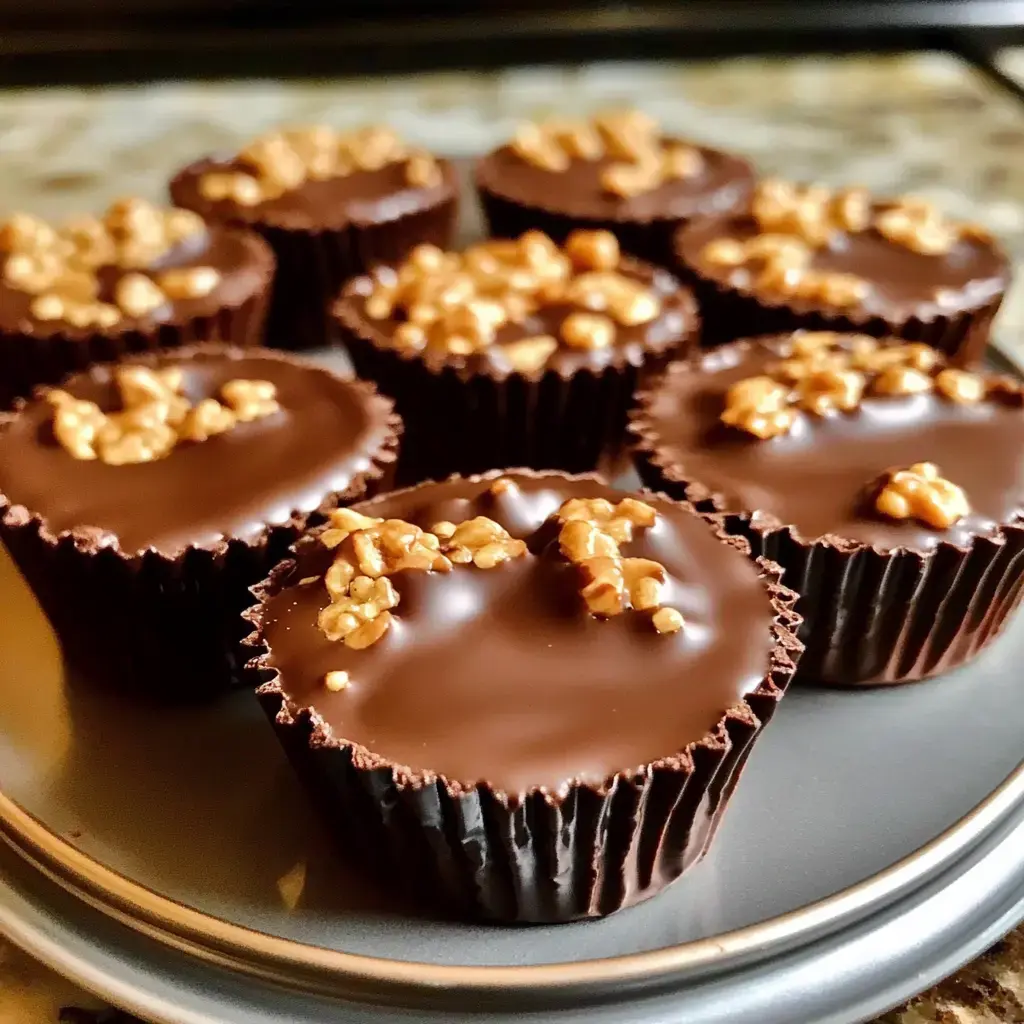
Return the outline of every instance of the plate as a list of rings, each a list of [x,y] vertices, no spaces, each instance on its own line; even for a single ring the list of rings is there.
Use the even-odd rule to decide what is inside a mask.
[[[251,977],[348,1000],[456,1013],[487,999],[508,1006],[561,1008],[668,988],[693,993],[727,971],[779,977],[787,963],[849,945],[859,933],[876,937],[860,947],[859,969],[878,968],[879,930],[968,878],[977,895],[945,909],[946,952],[929,960],[934,969],[960,954],[968,958],[996,920],[1007,931],[1024,913],[1011,891],[1024,856],[1004,840],[1024,814],[1024,770],[1019,763],[1024,722],[1017,667],[1024,656],[1024,618],[969,668],[917,686],[852,692],[793,690],[756,747],[709,857],[661,896],[603,921],[507,929],[431,919],[350,871],[321,829],[251,694],[238,692],[208,707],[168,708],[126,699],[89,680],[66,675],[49,628],[5,554],[0,553],[0,828],[10,844],[69,891],[166,949],[185,950],[192,966],[226,965]],[[986,886],[1000,880],[999,910],[978,921]],[[925,969],[917,964],[892,1003],[926,985]],[[908,949],[895,945],[888,958],[902,964]]]

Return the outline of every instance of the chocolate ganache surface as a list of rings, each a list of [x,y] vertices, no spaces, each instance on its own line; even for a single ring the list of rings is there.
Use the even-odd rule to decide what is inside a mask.
[[[684,624],[677,632],[660,634],[652,625],[651,613],[631,610],[605,619],[592,615],[581,597],[579,569],[559,554],[556,512],[568,498],[626,497],[594,479],[508,472],[516,486],[494,494],[490,479],[458,479],[422,486],[356,506],[367,515],[401,519],[426,529],[442,520],[457,523],[485,515],[528,544],[528,552],[489,569],[457,564],[448,572],[397,571],[390,579],[400,597],[390,629],[375,643],[358,651],[327,638],[318,626],[318,614],[329,600],[321,577],[334,556],[315,534],[303,540],[283,588],[268,593],[262,616],[262,640],[288,702],[313,709],[328,724],[336,742],[356,744],[405,773],[440,773],[450,784],[471,787],[481,781],[511,795],[543,787],[554,793],[574,779],[599,785],[613,775],[670,756],[703,737],[766,678],[772,645],[773,604],[753,562],[714,534],[707,523],[680,505],[640,495],[658,511],[654,527],[637,529],[622,555],[655,559],[667,570],[663,601],[683,614]],[[336,692],[324,685],[326,674],[347,672],[348,684]]]
[[[673,220],[718,213],[736,208],[752,191],[753,175],[749,164],[739,157],[710,148],[694,147],[702,159],[701,169],[691,176],[671,179],[638,194],[625,196],[608,191],[602,184],[602,173],[622,159],[608,154],[595,159],[573,159],[565,171],[549,170],[527,161],[510,146],[504,146],[479,160],[476,170],[477,183],[482,187],[526,206],[535,205],[567,215],[593,220],[627,220],[644,222],[663,219]],[[684,140],[668,138],[665,142],[683,144]]]
[[[659,464],[690,485],[694,500],[708,492],[719,495],[723,511],[742,513],[761,512],[791,527],[807,542],[829,535],[888,549],[899,547],[933,549],[941,540],[963,545],[976,536],[996,536],[1000,525],[1018,520],[1024,508],[1024,416],[1019,389],[1010,386],[973,403],[954,402],[935,390],[913,394],[865,394],[854,410],[819,416],[801,412],[789,432],[764,440],[720,422],[729,388],[743,380],[765,374],[792,352],[791,339],[778,339],[730,344],[703,356],[691,366],[674,368],[645,400],[635,425]],[[929,462],[938,466],[943,476],[964,490],[971,512],[946,529],[936,529],[913,518],[896,520],[873,508],[879,480],[889,471]]]
[[[207,199],[199,186],[203,177],[211,173],[250,172],[251,168],[243,160],[204,158],[185,167],[170,183],[170,193],[176,203],[215,221],[259,222],[290,229],[312,230],[343,227],[348,224],[365,225],[387,222],[429,208],[455,193],[458,186],[457,172],[449,161],[437,160],[441,177],[437,184],[426,186],[412,185],[407,181],[404,162],[393,162],[374,170],[360,170],[319,180],[306,179],[300,186],[248,207],[228,199]]]
[[[53,406],[39,398],[27,402],[21,410],[0,419],[0,495],[8,502],[44,519],[51,533],[87,529],[105,544],[115,540],[124,553],[154,548],[168,555],[190,545],[207,547],[227,538],[253,540],[269,525],[287,523],[295,512],[312,512],[333,492],[343,492],[358,475],[367,471],[393,431],[390,403],[361,386],[297,359],[269,354],[250,354],[218,346],[202,346],[144,363],[156,367],[180,366],[184,377],[183,393],[193,402],[217,396],[223,384],[236,380],[265,380],[275,385],[279,411],[253,422],[239,422],[229,430],[200,442],[177,445],[166,457],[138,464],[112,465],[97,459],[77,459],[58,443],[53,434]],[[96,402],[104,412],[120,408],[114,366],[100,366],[66,380],[61,387],[75,397]]]
[[[837,231],[826,245],[813,248],[809,267],[812,271],[850,275],[867,282],[867,290],[851,311],[857,314],[903,320],[912,316],[930,317],[983,306],[1003,292],[1009,281],[1009,267],[1006,257],[991,241],[977,237],[962,237],[944,254],[926,254],[896,243],[872,227],[859,231]],[[752,215],[733,215],[691,223],[677,234],[677,249],[682,262],[705,276],[770,302],[780,302],[798,309],[819,308],[823,301],[796,297],[775,287],[758,283],[758,261],[737,268],[714,264],[701,254],[708,244],[724,238],[744,243],[764,233]]]

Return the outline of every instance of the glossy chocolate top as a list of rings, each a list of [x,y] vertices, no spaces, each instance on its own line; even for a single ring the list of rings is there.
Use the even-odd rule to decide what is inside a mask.
[[[113,303],[117,283],[127,274],[141,274],[153,277],[166,270],[211,267],[219,272],[220,280],[207,295],[189,298],[170,298],[152,313],[137,317],[125,315],[111,328],[76,327],[63,320],[40,320],[32,316],[30,308],[37,296],[17,288],[3,279],[3,264],[10,256],[0,253],[0,330],[42,336],[58,333],[75,337],[102,334],[118,334],[126,331],[153,330],[161,323],[182,324],[195,318],[213,315],[225,307],[237,307],[268,288],[273,272],[273,256],[268,246],[257,236],[247,232],[213,227],[175,245],[160,258],[144,269],[120,267],[109,265],[99,267],[96,274],[99,284],[98,302]]]
[[[145,364],[182,367],[185,379],[183,391],[191,401],[218,396],[221,385],[232,379],[262,379],[275,383],[281,411],[200,442],[179,444],[164,459],[125,466],[76,459],[53,438],[52,405],[36,398],[17,412],[0,419],[0,497],[44,519],[52,534],[75,530],[93,535],[98,544],[116,543],[125,554],[153,548],[169,555],[191,545],[211,548],[228,537],[254,541],[269,524],[286,524],[298,513],[314,512],[332,493],[345,491],[358,475],[368,472],[393,432],[390,403],[364,385],[351,382],[296,358],[205,345]],[[61,387],[76,397],[95,401],[105,412],[120,408],[111,366],[101,366],[68,379]]]
[[[958,404],[935,392],[905,395],[866,395],[855,410],[818,416],[800,412],[791,431],[764,441],[720,422],[727,390],[738,381],[761,374],[791,352],[791,338],[759,342],[737,342],[704,355],[691,367],[677,364],[643,403],[635,425],[661,466],[695,486],[692,498],[710,491],[719,496],[724,511],[759,512],[794,528],[805,541],[830,535],[887,549],[903,546],[929,550],[942,541],[963,544],[976,535],[995,536],[1000,525],[1019,519],[1024,509],[1024,413],[1019,392],[990,396],[975,404]],[[894,520],[874,510],[877,482],[888,471],[923,462],[936,463],[942,476],[963,489],[972,512],[947,530],[934,529],[915,519]]]
[[[359,651],[326,639],[316,623],[319,610],[329,601],[322,581],[298,582],[324,572],[333,557],[314,536],[299,545],[298,564],[266,603],[262,636],[286,697],[297,706],[313,706],[339,742],[352,742],[403,770],[441,773],[450,783],[470,787],[482,780],[511,795],[546,786],[553,793],[575,779],[599,785],[611,776],[672,755],[705,736],[728,710],[764,682],[772,649],[772,603],[752,561],[715,535],[703,520],[675,503],[645,498],[659,512],[655,527],[638,530],[622,554],[661,561],[669,574],[663,602],[681,611],[686,623],[678,633],[660,634],[652,627],[650,612],[629,611],[605,620],[591,616],[580,595],[579,570],[558,553],[556,523],[547,521],[568,497],[625,497],[594,479],[509,472],[518,488],[496,495],[488,490],[491,478],[429,484],[357,506],[369,515],[401,518],[426,528],[442,519],[458,523],[478,515],[489,517],[529,544],[529,553],[489,569],[457,565],[450,573],[398,571],[391,580],[400,597],[393,626],[376,644]],[[347,671],[352,682],[341,692],[328,692],[323,677],[333,670]]]
[[[691,177],[669,180],[648,191],[632,196],[620,196],[606,190],[601,181],[602,171],[622,161],[609,155],[593,160],[574,158],[566,171],[547,170],[525,160],[510,146],[503,146],[477,161],[476,178],[479,187],[528,207],[540,207],[560,214],[592,220],[646,222],[657,220],[682,220],[701,215],[719,214],[743,206],[753,190],[754,176],[750,163],[737,156],[710,148],[695,147],[703,159],[703,169]],[[685,143],[682,139],[666,138],[667,143]]]
[[[307,180],[299,187],[253,206],[245,206],[228,199],[214,201],[204,197],[200,190],[200,179],[211,172],[249,172],[247,165],[239,159],[218,159],[210,157],[196,161],[180,171],[170,183],[169,190],[175,204],[194,211],[210,221],[266,224],[287,229],[308,230],[383,223],[430,208],[453,197],[458,189],[457,173],[449,161],[437,159],[443,177],[439,184],[425,188],[408,184],[404,162],[394,162],[372,171],[359,171],[322,180]]]
[[[993,242],[962,236],[945,255],[926,255],[890,240],[873,227],[854,233],[837,231],[827,245],[812,249],[810,270],[853,275],[869,283],[866,296],[853,307],[832,307],[824,300],[799,298],[756,284],[758,263],[747,264],[736,268],[711,264],[701,253],[709,242],[724,238],[743,242],[761,233],[753,216],[737,215],[695,222],[680,230],[676,240],[677,255],[684,266],[696,270],[700,276],[756,296],[767,303],[784,305],[803,313],[825,308],[831,314],[850,313],[855,319],[876,316],[899,323],[915,315],[927,320],[986,305],[1007,289],[1010,269],[1006,257]]]

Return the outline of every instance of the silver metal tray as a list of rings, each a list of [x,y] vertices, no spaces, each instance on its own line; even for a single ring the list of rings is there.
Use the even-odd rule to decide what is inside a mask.
[[[271,1008],[290,1019],[386,1020],[439,1021],[470,1012],[496,1021],[523,1012],[599,1021],[621,1019],[627,999],[634,1020],[854,1021],[879,1012],[949,973],[1024,918],[1024,771],[1020,763],[1024,718],[1018,667],[1024,657],[1024,618],[974,665],[939,680],[906,688],[849,693],[793,691],[755,750],[710,857],[662,896],[604,921],[551,927],[497,928],[431,920],[346,870],[320,828],[251,695],[240,692],[208,708],[169,709],[126,700],[86,680],[65,678],[53,637],[6,556],[0,555],[0,834],[59,887],[1,860],[12,885],[0,894],[0,930],[78,981],[156,1021],[261,1021]]]

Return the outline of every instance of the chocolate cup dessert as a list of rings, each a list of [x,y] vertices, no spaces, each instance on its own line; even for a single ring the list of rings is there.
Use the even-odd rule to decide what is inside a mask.
[[[638,384],[695,344],[700,324],[692,296],[667,272],[619,255],[614,235],[578,232],[561,249],[535,231],[516,241],[488,241],[457,255],[417,249],[403,265],[352,279],[333,308],[358,375],[373,381],[393,399],[407,426],[399,475],[403,482],[478,472],[509,464],[587,472],[623,446],[628,411]],[[461,298],[444,295],[451,279],[460,288],[468,278],[472,284]],[[537,288],[512,290],[507,283],[532,276]],[[433,320],[422,329],[412,318]],[[559,281],[544,281],[544,275],[563,275]],[[542,268],[537,278],[530,261]]]
[[[933,208],[912,200],[874,201],[858,190],[830,194],[819,188],[825,203],[807,225],[778,214],[791,208],[755,197],[754,211],[698,220],[676,233],[674,268],[696,292],[704,321],[703,343],[708,347],[741,338],[803,329],[857,332],[881,338],[891,336],[927,344],[943,352],[955,365],[969,367],[982,359],[994,319],[1010,281],[1010,265],[1004,252],[981,227],[946,223]],[[860,207],[853,221],[836,218],[829,208],[851,199]],[[783,198],[798,206],[802,192],[793,189]],[[770,194],[780,183],[766,182],[759,187]]]
[[[175,203],[199,214],[208,222],[244,226],[258,232],[272,247],[278,262],[266,335],[269,345],[293,350],[319,346],[331,341],[330,303],[345,280],[378,264],[396,262],[418,243],[449,245],[455,226],[459,187],[457,173],[451,163],[405,147],[393,134],[373,129],[344,135],[325,128],[274,134],[255,141],[234,158],[201,158],[182,169],[168,185]],[[298,161],[293,188],[266,187],[278,178],[281,164],[286,168]]]
[[[390,403],[365,383],[347,381],[323,369],[280,354],[206,345],[96,368],[66,379],[60,392],[45,390],[0,418],[0,535],[54,626],[70,665],[120,688],[177,696],[210,693],[237,681],[239,643],[245,631],[239,615],[252,601],[248,588],[267,574],[305,527],[323,520],[329,509],[372,493],[392,476],[400,425]],[[181,372],[181,401],[195,403],[193,412],[227,414],[215,398],[228,382],[273,385],[275,402],[266,409],[238,409],[236,422],[213,437],[196,433],[148,461],[134,461],[124,446],[144,438],[114,414],[110,422],[124,426],[124,439],[100,452],[70,451],[64,445],[89,439],[74,432],[74,414],[89,405],[69,405],[71,420],[57,419],[71,396],[108,411],[123,408],[125,370],[134,375],[136,387],[151,386],[154,373]]]
[[[798,675],[800,682],[840,686],[879,685],[912,682],[949,671],[970,660],[998,635],[1021,599],[1024,576],[1024,417],[1020,382],[945,368],[944,360],[925,347],[845,335],[797,334],[737,342],[670,368],[656,388],[641,394],[632,423],[637,467],[645,484],[723,516],[728,530],[748,538],[754,553],[773,559],[785,568],[784,582],[799,592],[805,648]],[[752,377],[761,381],[788,365],[791,379],[822,337],[839,373],[852,373],[853,401],[842,402],[827,374],[791,384],[797,397],[783,415],[793,420],[789,429],[763,440],[720,419]],[[779,426],[768,411],[764,434]],[[747,429],[763,425],[747,418]]]
[[[124,200],[113,205],[102,218],[82,218],[56,227],[19,213],[0,226],[0,407],[8,409],[16,398],[29,396],[36,386],[55,383],[68,374],[136,353],[172,349],[201,342],[222,342],[240,346],[260,344],[274,266],[273,253],[259,237],[249,232],[206,227],[200,218],[186,210],[162,210],[140,200]]]
[[[260,603],[245,615],[254,626],[252,671],[259,698],[294,765],[346,850],[396,883],[435,898],[438,912],[509,922],[553,922],[604,916],[655,895],[705,854],[751,748],[786,689],[798,652],[791,592],[779,586],[777,566],[749,562],[745,541],[725,536],[714,521],[660,495],[626,496],[595,477],[510,470],[396,491],[338,513],[326,529],[309,533],[255,591]],[[627,578],[641,565],[661,580],[651,601],[634,578],[626,607],[593,609],[610,595],[600,569],[567,546],[572,531],[602,531],[601,542]],[[345,610],[369,594],[389,596],[386,629],[362,636],[381,619],[367,618],[340,642],[327,637]],[[385,557],[383,578],[359,577],[370,537]],[[634,517],[624,536],[607,516]],[[408,556],[387,539],[403,536]]]
[[[520,138],[479,159],[475,168],[475,183],[492,236],[514,238],[529,229],[537,229],[562,242],[576,228],[614,232],[624,250],[651,263],[666,265],[672,262],[672,238],[677,229],[695,217],[724,213],[748,204],[754,184],[752,165],[738,156],[676,138],[659,136],[656,126],[640,114],[555,125],[525,125]],[[619,166],[632,170],[645,161],[649,152],[684,155],[677,173],[655,174],[645,181],[643,168],[625,176],[625,183],[614,180]],[[585,157],[572,139],[591,139]],[[630,117],[640,117],[641,129],[631,127]]]

